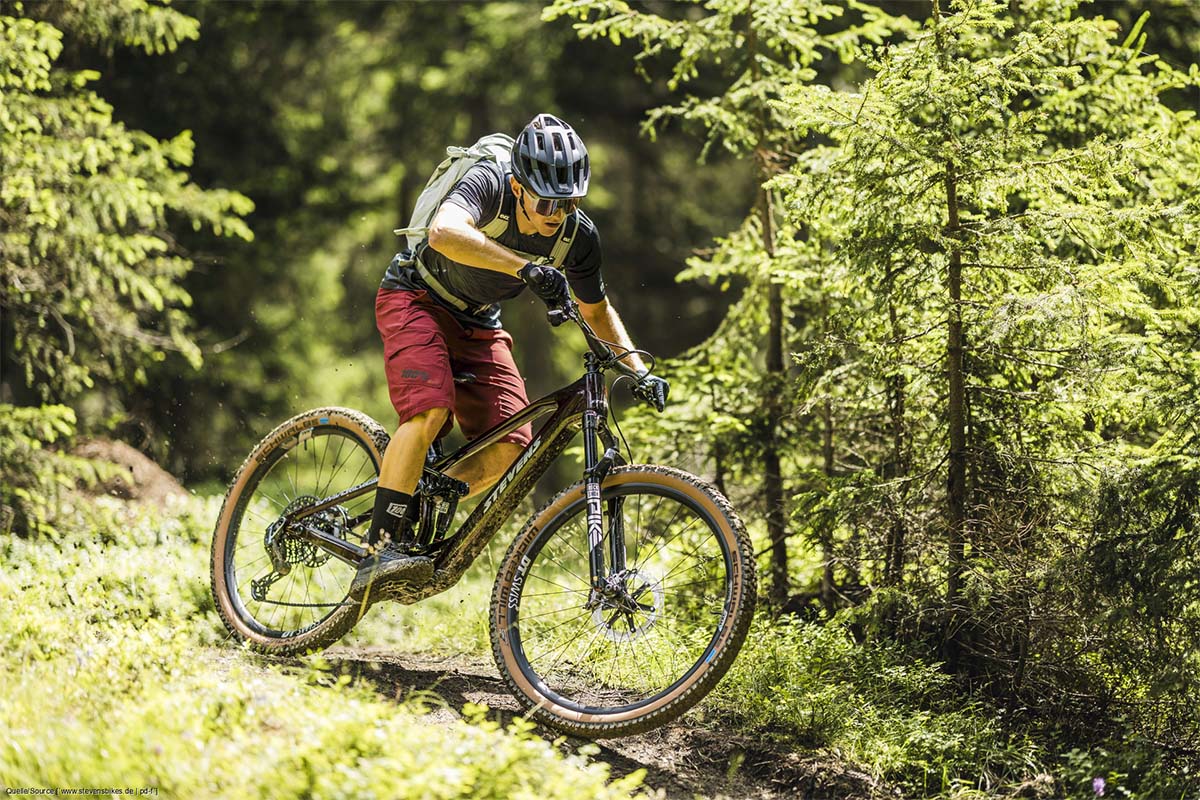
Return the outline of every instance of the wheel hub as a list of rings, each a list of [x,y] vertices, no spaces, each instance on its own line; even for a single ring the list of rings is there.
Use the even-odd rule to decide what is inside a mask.
[[[296,529],[297,523],[284,527],[282,522],[293,514],[317,504],[319,500],[315,496],[305,495],[292,500],[284,510],[279,519],[268,528],[265,540],[266,549],[273,559],[281,561],[290,567],[296,565],[303,565],[313,569],[319,567],[328,561],[331,555],[303,538]],[[343,506],[335,506],[305,517],[303,522],[331,535],[340,536],[348,526],[349,516]]]
[[[595,600],[592,616],[593,624],[610,640],[623,643],[635,641],[645,635],[653,628],[663,609],[664,595],[661,582],[638,570],[624,570],[608,577],[604,588]]]

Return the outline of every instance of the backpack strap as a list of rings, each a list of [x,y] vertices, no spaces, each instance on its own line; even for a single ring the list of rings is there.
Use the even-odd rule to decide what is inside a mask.
[[[566,222],[561,226],[559,235],[549,255],[551,262],[555,268],[561,268],[578,231],[579,221],[577,214],[572,214],[570,218],[570,225]],[[566,232],[569,226],[571,233]]]
[[[422,280],[439,298],[451,306],[463,312],[474,315],[481,313],[489,306],[472,306],[454,294],[443,285],[424,264],[420,256],[414,256],[413,264]]]
[[[510,220],[510,216],[503,213],[503,201],[498,206],[497,214],[487,223],[478,228],[484,235],[491,239],[496,239],[506,231],[509,225]]]

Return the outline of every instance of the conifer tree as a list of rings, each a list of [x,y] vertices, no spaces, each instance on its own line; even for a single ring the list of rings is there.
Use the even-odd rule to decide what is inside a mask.
[[[566,14],[581,20],[577,31],[584,38],[633,39],[641,44],[640,66],[670,58],[668,86],[673,90],[692,88],[681,103],[651,110],[644,126],[650,134],[673,121],[700,127],[706,139],[701,158],[715,145],[751,158],[760,185],[784,170],[802,145],[805,133],[793,131],[777,103],[782,87],[807,83],[817,75],[813,65],[827,55],[847,52],[859,40],[880,41],[901,23],[862,3],[834,3],[821,0],[700,0],[671,9],[670,17],[644,11],[622,0],[559,0],[547,13],[550,18]],[[741,230],[720,241],[711,256],[693,259],[682,278],[744,283],[745,289],[720,330],[687,357],[676,375],[683,382],[676,394],[691,398],[686,407],[678,407],[673,425],[693,431],[702,424],[711,447],[702,455],[713,462],[719,484],[732,468],[742,476],[761,475],[770,553],[770,599],[781,606],[789,591],[786,462],[790,449],[787,421],[795,412],[788,378],[789,324],[797,299],[785,297],[781,259],[796,231],[783,227],[774,194],[763,189]],[[714,87],[714,94],[702,94],[707,83]]]
[[[179,284],[192,262],[176,247],[168,225],[175,218],[223,235],[251,237],[241,217],[253,208],[248,199],[234,192],[200,189],[184,171],[192,161],[193,144],[188,131],[164,142],[113,120],[113,108],[87,87],[98,77],[95,72],[65,70],[56,66],[66,35],[161,53],[198,34],[195,20],[170,8],[146,3],[98,4],[79,1],[48,4],[0,3],[0,248],[0,298],[15,357],[26,383],[45,399],[67,400],[99,380],[141,380],[146,365],[170,351],[181,351],[195,366],[201,355],[190,333],[187,309],[191,299]]]
[[[132,46],[160,54],[197,35],[196,20],[162,5],[140,2],[104,4],[66,0],[56,3],[0,2],[0,326],[0,403],[71,402],[89,387],[146,381],[148,367],[175,350],[197,367],[202,357],[190,327],[190,296],[179,283],[193,265],[172,234],[170,224],[180,222],[224,236],[252,237],[241,217],[252,210],[252,202],[236,192],[201,189],[184,171],[192,162],[193,142],[187,130],[165,141],[114,121],[113,108],[88,88],[98,74],[61,68],[58,63],[65,41],[90,40],[107,47]],[[76,416],[62,405],[17,410],[0,404],[6,423],[0,470],[0,528],[34,532],[45,527],[54,510],[45,495],[57,485],[70,482],[80,469],[75,460],[46,457],[42,445],[72,435]]]
[[[1076,16],[1077,2],[936,1],[925,29],[905,43],[870,53],[871,78],[853,93],[795,84],[784,102],[795,125],[816,128],[832,142],[805,154],[782,182],[793,221],[819,220],[829,239],[840,243],[830,258],[870,289],[872,302],[834,309],[838,330],[863,333],[850,349],[859,352],[883,344],[897,355],[860,375],[862,393],[889,385],[889,369],[919,366],[905,395],[914,477],[926,476],[918,503],[938,510],[941,559],[923,541],[909,570],[912,588],[940,588],[947,612],[943,622],[947,658],[963,658],[963,644],[994,660],[1009,677],[1022,680],[1041,625],[1054,623],[1037,608],[1038,570],[1058,551],[1062,537],[1081,537],[1089,523],[1086,500],[1097,471],[1154,440],[1155,416],[1144,402],[1148,355],[1178,348],[1169,331],[1193,322],[1198,128],[1192,111],[1174,112],[1162,102],[1164,91],[1195,85],[1197,70],[1185,73],[1138,51],[1136,33],[1120,40],[1113,22]],[[854,521],[855,507],[844,507],[841,518]],[[817,380],[845,380],[832,372]]]

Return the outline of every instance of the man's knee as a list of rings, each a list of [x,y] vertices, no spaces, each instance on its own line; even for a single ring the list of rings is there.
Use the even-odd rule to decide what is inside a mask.
[[[450,413],[449,408],[432,408],[418,413],[399,426],[398,432],[409,430],[418,430],[428,435],[429,438],[433,439],[449,419]]]

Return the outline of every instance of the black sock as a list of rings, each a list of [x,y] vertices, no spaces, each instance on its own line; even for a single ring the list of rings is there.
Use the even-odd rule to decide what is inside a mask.
[[[413,516],[416,504],[412,495],[384,488],[377,488],[375,502],[367,540],[369,546],[373,546],[385,539],[395,542],[408,538],[411,526],[409,523]]]

